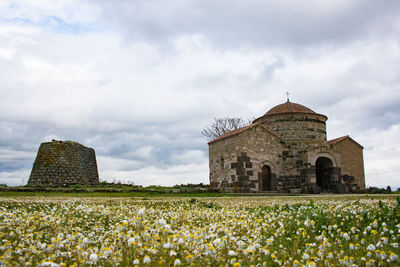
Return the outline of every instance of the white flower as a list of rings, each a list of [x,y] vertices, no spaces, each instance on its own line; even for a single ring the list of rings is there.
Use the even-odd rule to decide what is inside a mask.
[[[161,225],[161,226],[166,224],[167,222],[162,218],[156,222],[160,225]]]
[[[94,253],[93,253],[89,256],[89,260],[93,263],[96,263],[98,260],[98,255]]]
[[[174,262],[174,266],[178,266],[181,265],[181,261],[178,259],[177,258]]]
[[[109,247],[104,247],[102,253],[103,251],[103,255],[106,257],[110,256],[112,253],[112,249]]]
[[[178,255],[177,254],[174,250],[171,250],[169,254],[171,257],[174,256]]]
[[[219,247],[220,247],[221,243],[222,243],[221,238],[218,238],[216,239],[212,242],[214,246]]]
[[[242,240],[239,240],[237,243],[237,246],[240,248],[238,249],[242,249],[245,244]]]
[[[370,244],[367,248],[368,251],[375,251],[376,249],[376,247],[374,245]]]
[[[40,267],[46,267],[44,266],[48,267],[46,266],[51,267],[58,267],[61,265],[51,262],[44,262],[38,265]]]
[[[139,216],[144,216],[145,214],[145,208],[143,208],[139,210],[138,213]]]
[[[343,239],[344,237],[347,241],[350,240],[350,235],[349,237],[348,233],[344,233],[343,235]]]
[[[146,264],[151,262],[151,261],[150,257],[146,255],[143,260],[143,263]]]
[[[134,265],[139,265],[140,262],[139,259],[135,259],[133,262]]]
[[[132,246],[132,244],[137,240],[134,238],[130,238],[126,241],[128,242],[128,246]]]
[[[238,254],[234,251],[230,250],[228,253],[229,256],[235,256]]]
[[[167,249],[171,247],[171,243],[167,242],[169,243],[164,243],[163,246],[163,248]]]
[[[398,255],[394,254],[396,253],[391,253],[390,256],[390,260],[392,261],[396,261],[398,259]]]

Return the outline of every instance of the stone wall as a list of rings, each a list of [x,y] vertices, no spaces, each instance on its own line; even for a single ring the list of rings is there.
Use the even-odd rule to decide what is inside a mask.
[[[265,190],[284,192],[334,192],[338,193],[355,192],[365,189],[362,147],[350,138],[334,143],[327,141],[326,128],[327,117],[321,114],[313,113],[291,112],[268,114],[253,121],[252,125],[230,133],[209,143],[210,187],[223,191],[248,192],[259,192]],[[264,170],[264,177],[271,177],[269,186],[263,186],[263,166],[267,166]],[[321,163],[325,157],[333,163],[326,166]],[[321,158],[317,169],[316,161]]]
[[[332,145],[337,152],[340,156],[341,160],[341,168],[342,182],[346,184],[348,192],[356,192],[360,191],[365,190],[364,163],[363,165],[363,147],[356,143],[350,138],[348,137],[343,140]]]
[[[78,143],[70,141],[58,141],[54,140],[51,142],[42,143],[39,148],[31,173],[28,183],[31,186],[65,186],[73,184],[99,184],[99,179],[95,153],[94,149],[86,147]]]
[[[279,167],[278,157],[282,152],[282,145],[279,138],[259,124],[258,124],[245,131],[234,136],[229,137],[209,145],[210,187],[216,189],[223,191],[244,192],[257,192],[261,191],[261,172],[262,166],[266,165],[270,166],[272,175],[275,179],[272,185],[276,191],[276,178],[279,174],[280,166]]]
[[[326,141],[326,123],[327,117],[323,115],[317,114],[310,114],[294,113],[292,114],[279,114],[269,115],[262,118],[260,120],[266,127],[275,133],[279,136],[285,141],[293,140],[301,140],[301,144],[308,146],[311,144],[319,144]]]

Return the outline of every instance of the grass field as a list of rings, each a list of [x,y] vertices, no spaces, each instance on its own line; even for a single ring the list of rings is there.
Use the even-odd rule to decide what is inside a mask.
[[[188,197],[168,195],[143,195],[119,193],[87,193],[67,194],[50,192],[32,193],[0,192],[0,266],[144,266],[189,266],[380,266],[396,266],[400,264],[398,241],[400,237],[400,200],[397,195],[320,195],[260,197],[210,197],[205,194],[192,194]]]

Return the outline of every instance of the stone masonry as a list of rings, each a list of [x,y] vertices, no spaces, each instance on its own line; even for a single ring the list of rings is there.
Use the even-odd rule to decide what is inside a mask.
[[[76,184],[80,184],[84,185],[91,184],[99,184],[99,179],[95,153],[94,149],[87,147],[75,142],[69,141],[58,141],[54,140],[51,142],[42,143],[39,148],[31,173],[28,183],[31,186],[44,186],[48,187],[57,186],[66,186]]]
[[[264,115],[257,119],[250,125],[227,133],[209,142],[210,188],[231,192],[256,192],[271,191],[301,193],[312,192],[316,193],[321,192],[343,193],[361,191],[365,189],[363,158],[363,147],[348,136],[342,137],[327,141],[326,132],[326,125],[327,117],[299,104],[288,102],[275,106]]]

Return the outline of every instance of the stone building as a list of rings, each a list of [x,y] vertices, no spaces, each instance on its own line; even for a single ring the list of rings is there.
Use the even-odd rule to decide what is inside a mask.
[[[95,150],[72,141],[58,141],[54,140],[51,142],[42,143],[39,148],[31,173],[28,183],[29,186],[66,186],[76,184],[80,184],[84,185],[91,184],[99,184],[99,178],[95,154]]]
[[[302,105],[288,101],[274,107],[262,116],[254,120],[251,125],[229,132],[209,142],[210,187],[221,191],[240,192],[259,192],[270,191],[298,193],[303,192],[329,192],[336,193],[357,192],[365,189],[365,182],[363,160],[363,147],[347,135],[327,141],[326,128],[327,116],[317,113]]]

